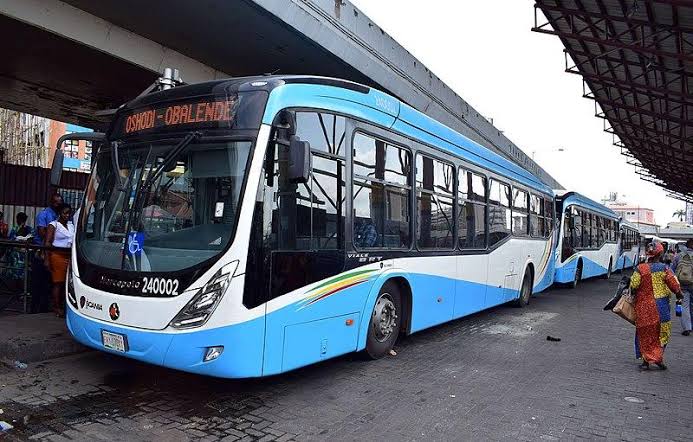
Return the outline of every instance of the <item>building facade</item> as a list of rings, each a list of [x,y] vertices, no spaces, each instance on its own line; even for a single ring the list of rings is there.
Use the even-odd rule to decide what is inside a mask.
[[[50,131],[50,120],[45,118],[6,109],[0,109],[0,164],[7,164],[40,167],[47,167],[49,157],[46,148]]]
[[[641,233],[654,235],[658,234],[660,226],[656,223],[655,214],[653,209],[618,200],[618,195],[612,192],[609,197],[602,200],[603,204],[611,209],[618,214],[625,220],[634,224],[638,227]]]
[[[66,170],[89,172],[91,163],[92,151],[92,147],[91,142],[82,140],[80,141],[67,141],[63,147],[64,157],[64,163],[63,168]],[[50,131],[48,148],[49,152],[50,163],[52,163],[58,140],[63,135],[76,132],[90,132],[93,130],[71,124],[50,120]]]
[[[0,108],[0,163],[22,166],[29,166],[47,168],[51,167],[58,139],[65,134],[76,132],[91,132],[92,130],[86,128],[20,112]],[[92,149],[91,142],[83,141],[67,141],[63,147],[64,157],[64,169],[74,171],[90,172]]]

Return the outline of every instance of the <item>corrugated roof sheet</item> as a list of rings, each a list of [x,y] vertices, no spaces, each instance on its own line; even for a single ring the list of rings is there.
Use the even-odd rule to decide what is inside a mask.
[[[605,120],[605,130],[614,134],[614,143],[636,168],[636,172],[644,179],[670,190],[673,196],[693,202],[693,89],[693,1],[672,0],[536,0],[535,8],[541,10],[548,21],[540,24],[538,13],[533,31],[559,36],[565,47],[566,57],[566,72],[582,75],[585,88],[584,97],[595,100],[595,114]]]

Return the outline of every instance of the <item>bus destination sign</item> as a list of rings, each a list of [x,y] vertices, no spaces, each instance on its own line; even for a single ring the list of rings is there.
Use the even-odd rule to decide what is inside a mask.
[[[233,120],[236,100],[224,100],[220,101],[211,101],[188,103],[180,103],[158,108],[140,111],[127,116],[122,123],[122,131],[125,135],[129,135],[155,128],[169,127],[181,125],[199,124],[201,125],[218,122],[229,122]]]

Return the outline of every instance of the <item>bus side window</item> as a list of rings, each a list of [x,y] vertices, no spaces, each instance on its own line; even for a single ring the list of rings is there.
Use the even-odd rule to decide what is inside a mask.
[[[510,191],[510,186],[499,182],[494,179],[490,179],[490,185],[489,204],[488,208],[489,212],[489,246],[492,246],[511,235],[511,219],[510,202],[511,198]]]
[[[454,185],[454,166],[417,153],[416,160],[416,170],[417,220],[416,227],[418,247],[422,249],[436,249],[451,250],[454,246],[454,226],[453,207]]]
[[[458,244],[461,249],[484,249],[486,246],[486,179],[483,177],[467,170],[460,168],[458,174],[458,219],[457,226]]]
[[[530,233],[532,237],[540,237],[544,236],[544,207],[543,200],[538,196],[534,194],[530,194],[530,219],[529,223]]]
[[[353,141],[353,227],[353,242],[357,249],[379,248],[402,249],[410,248],[411,243],[411,211],[410,207],[412,154],[406,149],[362,133],[355,133]]]
[[[584,248],[590,248],[590,219],[588,214],[581,211],[579,211],[582,223],[582,241],[581,246]]]
[[[512,223],[513,235],[518,236],[525,236],[529,234],[528,217],[528,195],[525,191],[515,188],[513,191],[512,218],[513,218]]]

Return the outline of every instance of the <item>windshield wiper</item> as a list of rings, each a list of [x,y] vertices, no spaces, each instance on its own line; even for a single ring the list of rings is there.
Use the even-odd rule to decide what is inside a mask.
[[[111,162],[113,170],[114,175],[117,181],[115,186],[117,191],[123,192],[127,189],[123,182],[122,177],[120,173],[119,154],[119,142],[115,141],[111,143]]]
[[[150,168],[150,172],[142,185],[142,189],[148,189],[151,185],[159,176],[182,151],[191,142],[201,136],[201,132],[190,132],[172,149],[159,165],[152,175]]]
[[[151,186],[161,174],[191,142],[202,136],[200,132],[190,132],[175,146],[170,151],[154,171],[151,168],[144,181],[138,187],[133,204],[131,208],[126,232],[129,232],[133,230],[140,231],[140,226],[142,206],[146,200],[143,195],[149,195]],[[123,259],[121,268],[124,268],[125,259],[127,255],[127,247],[123,247]]]

